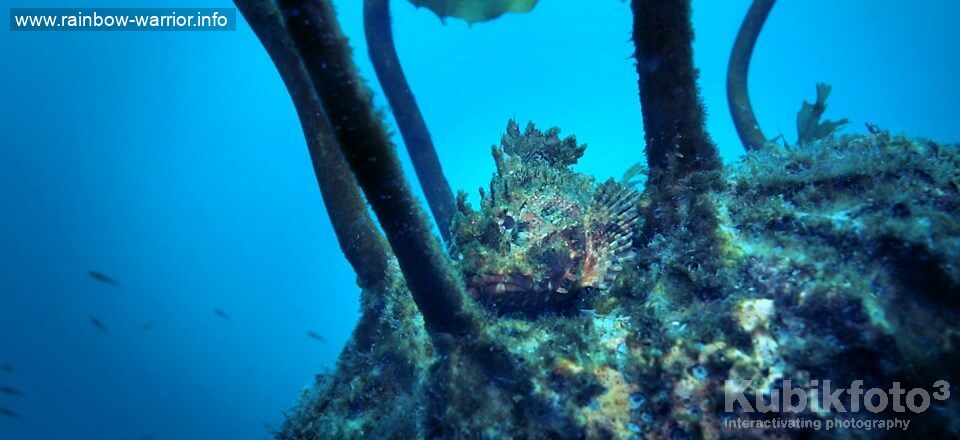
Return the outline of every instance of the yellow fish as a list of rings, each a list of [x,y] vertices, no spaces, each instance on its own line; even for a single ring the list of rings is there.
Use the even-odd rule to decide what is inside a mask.
[[[489,21],[509,12],[520,13],[528,12],[534,8],[539,0],[410,0],[416,7],[426,7],[438,15],[442,20],[448,17],[460,18],[471,24],[478,22]]]

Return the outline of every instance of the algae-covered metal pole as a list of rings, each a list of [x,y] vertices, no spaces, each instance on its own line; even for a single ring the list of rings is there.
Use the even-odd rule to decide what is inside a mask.
[[[766,143],[767,139],[762,132],[751,105],[748,88],[748,75],[750,63],[757,39],[770,12],[777,0],[754,0],[746,15],[736,38],[730,58],[727,75],[726,89],[730,111],[738,134],[745,149],[749,151],[759,149]]]
[[[431,232],[430,224],[405,180],[400,164],[384,124],[374,110],[370,93],[359,77],[350,55],[349,44],[341,32],[334,8],[329,0],[280,0],[279,4],[289,33],[296,44],[329,119],[341,149],[386,234],[414,300],[422,314],[428,330],[435,335],[443,333],[464,336],[474,331],[476,323],[474,316],[464,308],[465,293],[458,275],[454,270],[439,241]]]
[[[281,15],[273,0],[235,0],[236,5],[265,48],[279,72],[295,106],[303,132],[324,203],[341,248],[356,273],[361,287],[373,286],[382,281],[385,275],[390,252],[388,246],[369,213],[351,172],[338,146],[330,124],[294,44],[285,29]]]
[[[650,173],[645,197],[649,198],[650,206],[644,209],[646,220],[637,242],[640,247],[652,243],[657,236],[669,237],[668,242],[683,243],[681,272],[689,284],[683,288],[701,298],[711,298],[722,294],[716,281],[716,275],[721,269],[718,250],[718,212],[710,192],[724,186],[720,174],[722,166],[718,151],[705,128],[705,113],[697,85],[698,74],[693,62],[691,7],[689,0],[632,0],[633,34],[648,165]]]
[[[394,43],[389,5],[389,0],[364,0],[364,26],[369,55],[376,74],[394,114],[400,133],[429,206],[444,241],[449,241],[451,223],[455,210],[455,202],[451,188],[444,174],[429,131],[405,76]]]
[[[693,33],[689,0],[632,0],[634,41],[648,163],[651,170],[681,177],[697,171],[719,169],[721,164],[717,149],[704,128],[704,112],[696,82],[698,73],[693,64]]]

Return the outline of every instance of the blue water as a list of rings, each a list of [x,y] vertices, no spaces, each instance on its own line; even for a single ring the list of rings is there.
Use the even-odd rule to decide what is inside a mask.
[[[358,317],[358,293],[351,270],[342,257],[325,214],[293,107],[272,64],[245,22],[235,32],[11,33],[4,24],[0,37],[0,363],[14,366],[13,372],[0,371],[0,384],[23,390],[24,396],[0,395],[0,406],[24,415],[22,421],[0,416],[0,438],[117,439],[266,438],[265,422],[277,427],[315,373],[332,368]],[[450,19],[445,27],[431,12],[394,0],[397,47],[452,185],[475,194],[494,171],[489,149],[511,118],[560,128],[590,145],[578,169],[602,178],[617,176],[642,157],[642,128],[629,38],[629,4],[612,0],[545,0],[531,13],[471,26]],[[865,120],[894,131],[951,142],[960,141],[955,105],[960,101],[960,3],[951,0],[846,2],[820,0],[777,3],[757,46],[749,83],[757,115],[767,134],[795,139],[795,115],[802,100],[813,100],[816,81],[834,85],[827,117],[851,117],[848,132],[862,133]],[[724,88],[727,57],[748,0],[694,1],[695,51],[711,133],[729,162],[742,151],[727,111]],[[340,0],[341,22],[352,39],[362,75],[374,79],[362,37],[361,1]],[[3,11],[11,7],[130,6],[130,1],[2,0]],[[227,0],[143,1],[136,6],[232,6]],[[101,271],[120,282],[117,288],[89,278],[88,270]],[[93,315],[110,330],[102,333],[88,322]],[[308,337],[308,329],[325,336],[325,343]],[[376,84],[372,82],[380,107],[386,106]]]

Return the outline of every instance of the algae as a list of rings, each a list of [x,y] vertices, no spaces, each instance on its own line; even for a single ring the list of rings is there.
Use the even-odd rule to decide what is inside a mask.
[[[835,384],[864,379],[866,387],[889,387],[891,382],[928,387],[936,380],[958,381],[960,302],[960,151],[954,146],[890,135],[829,137],[785,151],[757,150],[725,168],[722,185],[708,192],[719,214],[715,230],[717,266],[698,265],[703,247],[685,245],[683,240],[657,238],[635,249],[642,259],[624,268],[608,291],[583,297],[574,312],[500,316],[490,312],[482,313],[481,331],[470,349],[456,349],[438,357],[414,307],[398,282],[380,306],[394,311],[380,316],[377,348],[359,363],[354,349],[346,349],[337,370],[324,382],[341,385],[319,389],[300,405],[279,438],[387,437],[578,438],[738,438],[807,436],[817,438],[833,434],[811,430],[724,430],[723,420],[772,415],[723,412],[724,380],[751,379],[763,384],[831,379]],[[910,433],[923,436],[957,436],[956,403],[935,401],[927,413],[895,415],[913,420]],[[602,185],[561,165],[540,163],[569,175],[563,179],[530,177],[529,187],[511,190],[548,193],[572,182],[586,185],[584,196]],[[455,240],[472,243],[497,210],[485,208],[453,231]],[[498,369],[482,367],[475,348],[489,343],[506,352]],[[390,373],[413,383],[403,390],[383,385],[383,362],[407,369]],[[691,279],[708,280],[715,290],[710,296],[692,290]],[[838,414],[811,409],[796,416],[825,420]],[[861,412],[842,416],[866,419],[894,416]],[[882,431],[853,431],[857,437],[884,436]],[[401,351],[403,362],[393,362]]]
[[[826,120],[820,121],[826,110],[827,106],[826,102],[832,90],[831,86],[825,83],[818,83],[816,87],[816,101],[812,104],[806,101],[804,101],[797,115],[797,120],[798,144],[803,144],[830,136],[849,122],[847,118],[843,118],[835,121],[831,120]]]

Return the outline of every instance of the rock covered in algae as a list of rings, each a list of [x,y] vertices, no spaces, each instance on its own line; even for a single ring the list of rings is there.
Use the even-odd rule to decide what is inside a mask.
[[[719,212],[712,235],[721,248],[699,259],[717,259],[716,264],[693,265],[675,236],[658,237],[632,249],[640,258],[625,266],[603,294],[581,296],[573,313],[503,314],[485,312],[478,338],[507,353],[495,369],[481,360],[483,351],[435,350],[401,282],[383,288],[383,299],[364,311],[378,317],[375,332],[367,332],[371,349],[360,351],[349,345],[333,373],[294,412],[279,438],[445,437],[454,438],[699,438],[947,436],[960,435],[957,400],[936,401],[923,413],[837,413],[814,407],[799,414],[724,412],[725,380],[751,380],[761,388],[788,380],[800,388],[824,379],[843,386],[862,379],[864,388],[888,388],[897,380],[904,389],[923,387],[929,391],[937,379],[960,384],[960,160],[956,147],[884,134],[827,138],[791,149],[753,151],[723,172],[727,184],[708,195]],[[458,246],[476,246],[496,258],[511,252],[475,243],[487,228],[501,234],[503,212],[495,208],[521,206],[489,198],[565,194],[587,202],[599,190],[590,178],[569,170],[559,179],[559,166],[527,167],[520,153],[499,158],[498,170],[540,169],[523,185],[499,174],[480,209],[460,225]],[[911,420],[910,431],[782,429],[753,430],[724,428],[724,420],[778,418],[828,419],[839,417],[865,420],[895,418]],[[698,295],[691,280],[710,280],[714,295]],[[463,267],[473,264],[464,249]],[[390,385],[396,376],[403,386]]]
[[[281,431],[275,434],[277,438],[298,439],[371,438],[417,438],[421,430],[422,406],[424,377],[435,352],[425,332],[423,321],[416,308],[405,285],[397,263],[393,259],[382,284],[365,288],[361,294],[362,317],[351,339],[341,354],[334,371],[318,374],[314,383],[304,389],[298,405],[289,413]]]

